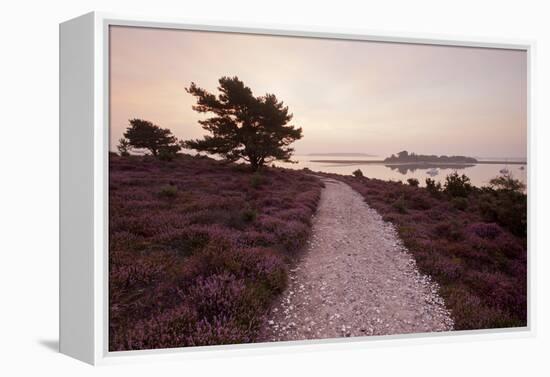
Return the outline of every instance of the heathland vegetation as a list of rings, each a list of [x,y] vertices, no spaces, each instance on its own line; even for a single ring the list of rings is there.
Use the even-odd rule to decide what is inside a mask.
[[[298,171],[269,168],[260,173],[252,173],[248,166],[223,162],[204,157],[179,155],[171,161],[163,161],[151,156],[136,156],[122,157],[110,155],[109,237],[110,350],[124,350],[250,342],[254,340],[264,314],[272,301],[285,287],[287,269],[308,238],[313,214],[321,192],[321,182],[317,179]]]

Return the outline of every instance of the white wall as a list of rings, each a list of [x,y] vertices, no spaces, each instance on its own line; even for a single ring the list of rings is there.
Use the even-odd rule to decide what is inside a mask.
[[[462,37],[525,38],[538,40],[535,55],[535,115],[537,157],[537,173],[536,232],[542,232],[549,227],[543,222],[549,199],[541,195],[550,189],[543,165],[548,157],[550,97],[550,25],[543,1],[430,1],[414,0],[368,2],[364,1],[299,2],[295,0],[262,1],[208,1],[130,0],[30,1],[2,2],[2,19],[0,23],[2,43],[0,93],[2,97],[0,151],[2,174],[0,185],[2,233],[0,283],[2,298],[0,314],[0,347],[2,354],[0,369],[14,369],[9,375],[31,373],[35,375],[55,373],[62,375],[173,375],[243,375],[346,375],[353,373],[376,376],[389,374],[464,376],[467,372],[476,375],[538,375],[536,368],[549,370],[547,357],[549,348],[548,309],[548,244],[541,233],[535,235],[537,258],[538,337],[531,339],[524,339],[410,346],[333,352],[320,352],[190,361],[178,363],[92,368],[48,349],[57,342],[58,322],[58,23],[92,10],[100,10],[134,14],[221,20],[265,22],[283,24],[360,28],[370,31],[432,33]]]

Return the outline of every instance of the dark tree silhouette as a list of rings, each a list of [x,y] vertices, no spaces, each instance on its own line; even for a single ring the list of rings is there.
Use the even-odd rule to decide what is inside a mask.
[[[449,156],[443,155],[439,156],[435,155],[427,155],[417,154],[413,152],[402,151],[396,154],[398,155],[393,154],[389,157],[384,160],[386,162],[409,162],[407,163],[416,162],[429,162],[445,164],[446,163],[476,163],[477,161],[475,158],[463,156]]]
[[[146,149],[150,151],[152,155],[157,156],[160,151],[176,154],[175,153],[181,149],[175,136],[173,136],[170,130],[161,128],[148,121],[140,119],[129,119],[130,126],[127,129],[123,136],[128,140],[128,145],[134,148]]]
[[[250,88],[237,78],[221,77],[219,81],[218,91],[221,93],[217,96],[199,87],[193,82],[186,91],[196,97],[197,104],[193,106],[194,110],[200,113],[212,113],[216,116],[198,122],[210,134],[201,139],[190,140],[183,142],[183,147],[211,154],[218,154],[230,161],[236,161],[242,159],[250,163],[254,172],[267,163],[277,160],[292,162],[290,158],[295,150],[288,145],[302,137],[302,129],[288,124],[293,116],[285,105],[273,94],[267,94],[263,96],[255,97]]]
[[[129,156],[130,154],[131,147],[130,143],[127,139],[123,138],[120,138],[119,141],[117,148],[121,156]]]

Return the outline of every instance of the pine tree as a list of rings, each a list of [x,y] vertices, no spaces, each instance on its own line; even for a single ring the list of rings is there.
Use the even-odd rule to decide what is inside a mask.
[[[192,108],[199,113],[214,113],[213,117],[199,121],[203,129],[210,133],[202,139],[189,140],[182,143],[184,147],[211,154],[217,154],[230,161],[236,161],[242,159],[249,162],[254,172],[266,164],[276,160],[291,162],[291,157],[294,151],[289,145],[302,137],[302,129],[288,124],[293,116],[283,102],[278,100],[274,94],[267,94],[263,96],[255,97],[250,88],[237,78],[223,77],[219,79],[218,97],[193,83],[185,91],[196,97],[197,103]]]
[[[164,129],[148,121],[140,119],[132,119],[129,121],[130,125],[124,134],[125,137],[132,148],[146,149],[150,151],[153,156],[158,156],[160,150],[164,150],[175,154],[181,147],[176,138],[169,129]]]

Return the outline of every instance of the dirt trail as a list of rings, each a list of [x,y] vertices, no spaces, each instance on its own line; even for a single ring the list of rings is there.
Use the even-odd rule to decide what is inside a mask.
[[[317,213],[313,220],[312,236],[302,259],[290,273],[289,286],[268,315],[261,337],[263,341],[331,338],[349,336],[400,334],[452,330],[453,323],[442,299],[437,294],[438,288],[436,284],[418,272],[414,259],[403,246],[391,224],[384,222],[379,214],[367,205],[361,195],[345,184],[335,180],[323,178],[326,186],[322,193]]]

